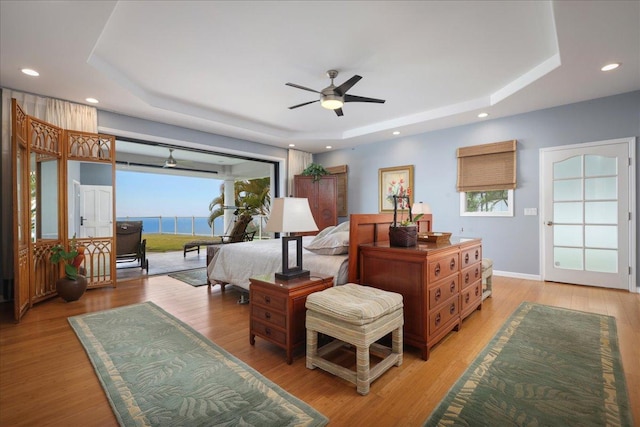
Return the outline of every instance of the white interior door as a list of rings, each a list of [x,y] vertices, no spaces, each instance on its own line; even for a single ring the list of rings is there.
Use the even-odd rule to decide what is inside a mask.
[[[80,237],[111,237],[113,233],[112,202],[112,186],[80,185]]]
[[[621,289],[631,289],[630,257],[633,243],[630,204],[632,197],[630,191],[634,184],[630,177],[634,177],[630,164],[631,146],[635,142],[631,139],[607,141],[541,150],[541,196],[543,217],[542,234],[543,262],[542,275],[544,280]]]

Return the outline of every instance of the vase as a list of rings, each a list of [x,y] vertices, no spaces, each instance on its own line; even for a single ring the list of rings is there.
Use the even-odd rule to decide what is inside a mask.
[[[416,246],[417,242],[417,226],[413,225],[414,226],[393,226],[389,227],[389,238],[390,246],[395,247],[407,247]]]
[[[56,289],[59,296],[68,302],[76,301],[83,295],[87,288],[87,281],[86,277],[82,275],[78,275],[76,279],[71,279],[66,276],[58,279],[56,283]]]

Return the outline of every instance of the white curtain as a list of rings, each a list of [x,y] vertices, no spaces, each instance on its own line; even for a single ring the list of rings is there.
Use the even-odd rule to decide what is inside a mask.
[[[294,176],[300,174],[307,166],[313,162],[313,154],[297,150],[288,149],[288,154],[287,184],[288,187],[285,195],[287,196],[295,194],[294,183]]]

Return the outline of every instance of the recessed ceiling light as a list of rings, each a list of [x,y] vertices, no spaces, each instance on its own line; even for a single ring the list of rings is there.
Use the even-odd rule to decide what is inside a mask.
[[[601,68],[601,71],[609,71],[613,70],[617,68],[622,64],[620,63],[611,63],[606,65]]]
[[[32,69],[25,68],[21,70],[24,74],[31,76],[39,76],[39,73],[36,71]]]
[[[485,118],[489,116],[489,114],[485,112],[481,112],[483,113],[479,113],[477,117],[480,118]]]
[[[395,131],[391,134],[395,135],[399,135],[401,133],[399,131]]]
[[[86,100],[87,102],[96,104],[100,102],[97,99],[89,97],[90,98],[86,98]]]
[[[292,143],[287,146],[291,147],[295,147],[295,144]]]
[[[332,146],[328,145],[324,148],[328,149],[332,149]]]

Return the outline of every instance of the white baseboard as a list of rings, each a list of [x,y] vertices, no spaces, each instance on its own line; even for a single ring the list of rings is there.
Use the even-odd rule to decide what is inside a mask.
[[[523,279],[530,280],[540,281],[542,280],[540,275],[529,274],[501,271],[493,269],[493,275],[506,277]]]

